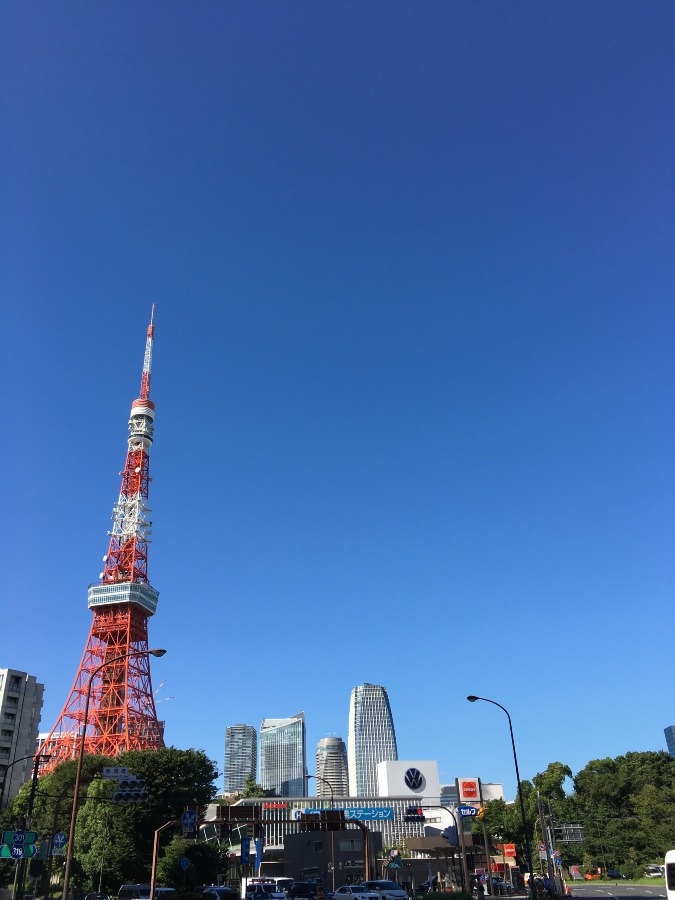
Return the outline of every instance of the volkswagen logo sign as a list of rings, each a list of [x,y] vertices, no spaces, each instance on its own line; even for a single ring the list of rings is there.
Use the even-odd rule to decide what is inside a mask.
[[[407,769],[404,776],[404,780],[406,785],[410,790],[418,792],[424,789],[426,782],[422,773],[416,768],[410,767],[412,768]]]

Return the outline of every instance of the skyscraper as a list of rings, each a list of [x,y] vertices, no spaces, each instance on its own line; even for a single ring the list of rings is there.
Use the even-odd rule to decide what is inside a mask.
[[[255,780],[257,765],[257,733],[254,726],[241,724],[226,727],[224,774],[224,794],[234,793],[243,790],[247,777],[252,776]]]
[[[22,784],[31,777],[34,762],[31,758],[37,751],[38,726],[41,714],[44,685],[37,683],[36,678],[24,672],[2,667],[0,674],[0,809],[16,796]]]
[[[675,726],[671,726],[665,727],[664,732],[666,739],[668,752],[671,757],[675,757]]]
[[[397,746],[392,714],[386,689],[382,686],[366,683],[352,689],[350,703],[348,737],[349,794],[353,797],[377,796],[377,763],[384,761],[394,761],[398,759]]]
[[[260,733],[260,784],[265,789],[272,790],[277,796],[288,797],[302,797],[305,793],[306,757],[306,740],[304,711],[288,718],[274,719],[264,719],[261,724]]]
[[[347,753],[345,743],[341,737],[325,737],[318,742],[316,753],[316,797],[344,797],[349,796]]]

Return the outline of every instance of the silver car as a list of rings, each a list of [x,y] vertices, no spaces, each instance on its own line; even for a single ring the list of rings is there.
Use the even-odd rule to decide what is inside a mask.
[[[380,900],[407,900],[408,896],[406,892],[400,885],[395,882],[387,880],[376,880],[365,882],[359,886],[369,891],[375,891],[379,896]]]
[[[336,898],[342,898],[342,900],[367,900],[381,900],[381,895],[376,891],[369,890],[362,885],[344,885],[336,890],[333,896]]]

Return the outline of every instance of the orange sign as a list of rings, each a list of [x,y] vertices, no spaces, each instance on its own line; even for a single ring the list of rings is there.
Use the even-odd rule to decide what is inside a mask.
[[[506,857],[516,857],[516,844],[503,844],[503,855]]]

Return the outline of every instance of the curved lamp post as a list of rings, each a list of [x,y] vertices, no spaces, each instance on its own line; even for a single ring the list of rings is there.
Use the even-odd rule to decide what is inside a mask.
[[[506,715],[508,720],[513,753],[522,822],[523,826],[526,852],[526,856],[529,872],[529,887],[533,898],[536,898],[536,891],[534,883],[534,873],[532,861],[531,848],[528,832],[527,824],[516,750],[511,717],[507,709],[502,705],[496,701],[486,698],[473,695],[469,695],[466,699],[470,702],[482,701],[490,703],[500,708]]]
[[[331,798],[331,808],[334,808],[334,792],[332,784],[322,776],[316,775],[304,775],[305,779],[313,778],[329,786]],[[331,832],[331,855],[332,877],[332,890],[335,891],[335,860],[334,837],[334,832]]]
[[[70,826],[64,871],[63,900],[68,900],[71,867],[73,854],[75,829],[77,816],[82,767],[85,747],[87,723],[91,692],[94,679],[100,670],[114,662],[137,656],[151,655],[157,657],[165,655],[166,649],[155,649],[151,650],[135,650],[109,658],[93,670],[88,680],[82,727],[77,759],[77,764]]]

